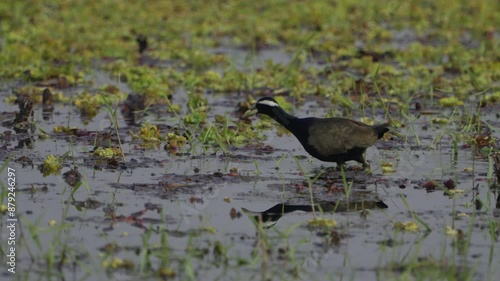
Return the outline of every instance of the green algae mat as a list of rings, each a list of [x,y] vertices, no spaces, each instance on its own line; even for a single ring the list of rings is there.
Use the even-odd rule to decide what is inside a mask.
[[[494,280],[500,279],[500,63],[500,2],[492,0],[474,1],[114,1],[1,1],[0,6],[0,165],[0,280]],[[351,161],[344,170],[308,156],[294,136],[265,116],[243,117],[264,95],[274,97],[286,111],[301,117],[346,117],[369,124],[391,122],[391,130],[365,154],[372,171],[363,171]]]

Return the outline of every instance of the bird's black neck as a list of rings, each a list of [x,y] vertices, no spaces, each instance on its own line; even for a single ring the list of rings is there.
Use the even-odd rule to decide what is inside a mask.
[[[293,128],[295,123],[294,120],[297,120],[298,118],[294,116],[289,114],[279,107],[274,107],[269,114],[266,115],[271,116],[270,117],[275,120],[287,129],[289,130]]]

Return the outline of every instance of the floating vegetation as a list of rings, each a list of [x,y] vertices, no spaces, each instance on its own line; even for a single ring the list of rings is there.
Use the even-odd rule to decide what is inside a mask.
[[[262,136],[257,132],[251,129],[249,125],[243,122],[239,122],[234,126],[229,126],[227,118],[224,124],[218,125],[213,125],[204,129],[200,135],[200,140],[202,143],[216,145],[231,145],[240,146],[248,143],[254,141],[261,140]]]
[[[493,92],[495,93],[485,95],[483,99],[481,101],[481,106],[490,106],[500,102],[500,91]]]
[[[454,107],[461,106],[465,103],[463,101],[456,97],[448,97],[444,98],[441,98],[439,101],[440,106],[443,107]]]
[[[83,92],[74,99],[73,104],[81,111],[82,115],[92,118],[96,116],[99,109],[101,105],[100,104],[95,94],[91,94],[87,92]]]
[[[499,255],[493,254],[498,246],[500,164],[498,130],[500,124],[499,1],[358,1],[265,1],[30,1],[0,1],[1,34],[0,39],[0,95],[5,104],[0,115],[1,175],[12,180],[2,182],[0,213],[16,219],[16,278],[21,280],[44,279],[210,279],[317,280],[342,278],[372,280],[498,280]],[[262,96],[273,96],[286,111],[294,111],[298,116],[343,117],[371,124],[388,119],[394,129],[366,155],[373,167],[382,167],[367,173],[351,166],[343,170],[310,158],[290,134],[268,117],[242,116]],[[14,177],[18,203],[26,202],[12,213]],[[267,208],[271,211],[245,215],[245,207]],[[45,179],[32,167],[37,164]],[[257,226],[246,219],[264,222]],[[97,263],[95,249],[102,252]]]
[[[450,189],[452,190],[447,190],[444,192],[448,195],[464,194],[465,192],[465,190],[461,189]]]
[[[41,171],[44,177],[45,177],[49,175],[56,175],[60,174],[60,169],[62,168],[62,164],[63,160],[61,157],[52,155],[53,154],[49,154],[45,159],[40,167],[40,171]]]
[[[281,108],[282,108],[286,111],[291,111],[292,109],[292,104],[286,100],[283,96],[276,96],[275,99],[279,104]]]
[[[51,99],[53,103],[68,103],[70,99],[68,97],[64,96],[63,92],[59,91],[55,91],[52,89],[47,87],[41,86],[25,85],[27,86],[22,86],[13,90],[14,94],[5,99],[5,102],[13,103],[21,97],[21,96],[28,97],[33,103],[38,104],[42,103],[44,98],[44,93],[46,97],[47,90],[51,95]]]
[[[156,273],[157,276],[161,278],[174,278],[176,276],[176,272],[171,268],[167,267],[161,267]]]
[[[385,174],[393,173],[397,171],[393,168],[393,163],[389,162],[382,162],[381,164],[382,168],[382,172]]]
[[[167,135],[167,148],[177,150],[175,149],[181,148],[186,144],[187,140],[184,136],[180,136],[174,133],[169,132]]]
[[[204,123],[207,117],[207,111],[210,109],[207,103],[207,99],[202,96],[202,95],[198,93],[193,94],[189,94],[189,98],[188,101],[187,106],[190,112],[190,113],[185,116],[184,122],[187,124],[197,124]]]
[[[69,135],[74,135],[79,129],[75,127],[59,126],[54,126],[53,131],[53,132],[57,134],[59,133],[63,133]]]
[[[322,227],[329,228],[337,226],[337,221],[336,221],[332,219],[324,218],[315,217],[317,218],[307,220],[308,225],[312,227]]]
[[[450,226],[446,226],[446,231],[445,229],[446,235],[454,237],[455,236],[457,236],[458,232],[458,231]]]
[[[360,122],[364,123],[365,124],[373,126],[375,123],[376,122],[372,119],[367,117],[362,117],[361,119],[360,117]]]
[[[103,268],[108,270],[123,269],[132,269],[134,268],[134,264],[131,260],[119,258],[117,257],[107,257],[109,258],[105,258],[102,262],[102,266]]]
[[[187,124],[198,124],[202,123],[206,120],[207,116],[206,112],[195,111],[185,116],[184,122]]]
[[[93,155],[104,158],[108,158],[121,157],[123,156],[123,152],[118,148],[110,147],[107,148],[100,147],[96,148],[92,154]]]
[[[414,232],[416,232],[420,230],[420,228],[417,223],[416,223],[412,221],[407,221],[403,222],[398,222],[394,223],[394,229],[401,231]]]
[[[437,124],[447,124],[451,121],[447,118],[441,118],[435,117],[437,118],[432,118],[431,121],[432,123]]]
[[[130,136],[131,135],[133,139],[139,139],[145,142],[160,142],[165,139],[164,138],[161,134],[159,129],[158,126],[152,124],[148,122],[143,123],[137,134],[130,132]]]

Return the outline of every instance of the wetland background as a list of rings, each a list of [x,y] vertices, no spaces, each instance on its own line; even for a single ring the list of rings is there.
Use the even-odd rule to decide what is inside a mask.
[[[500,257],[499,136],[500,116],[500,3],[494,0],[476,1],[130,1],[1,1],[0,6],[0,156],[1,160],[1,280],[156,280],[498,280]],[[393,129],[366,153],[372,173],[361,172],[351,163],[344,172],[308,156],[296,139],[267,117],[239,118],[261,96],[274,96],[285,109],[298,116],[342,116],[368,123],[391,120]],[[9,272],[8,218],[17,217],[15,274]],[[9,184],[15,176],[15,198]],[[9,203],[15,204],[14,216],[10,216]]]

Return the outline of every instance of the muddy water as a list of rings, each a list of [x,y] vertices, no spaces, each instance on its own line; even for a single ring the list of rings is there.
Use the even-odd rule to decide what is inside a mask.
[[[130,126],[119,115],[119,124],[127,165],[116,168],[110,168],[88,160],[93,147],[93,139],[56,136],[43,140],[33,135],[30,146],[23,146],[29,136],[14,134],[9,141],[4,139],[0,157],[12,157],[7,165],[17,171],[17,212],[19,223],[16,279],[31,279],[35,276],[54,276],[43,256],[54,247],[56,260],[60,260],[63,247],[72,250],[67,253],[77,263],[64,265],[60,268],[67,279],[103,280],[107,278],[126,280],[136,279],[145,232],[152,232],[147,243],[152,253],[157,252],[163,232],[168,236],[169,265],[177,274],[179,281],[186,278],[186,264],[191,264],[197,279],[288,279],[292,278],[322,280],[338,279],[373,280],[397,278],[401,271],[390,267],[397,263],[407,264],[419,258],[435,260],[441,271],[447,263],[472,272],[474,280],[498,280],[500,242],[491,240],[488,223],[499,220],[498,191],[491,191],[487,179],[488,161],[474,155],[472,148],[463,147],[460,142],[456,157],[450,139],[446,137],[436,144],[431,143],[442,127],[421,129],[430,124],[431,116],[423,116],[398,131],[409,140],[398,138],[381,141],[366,153],[374,173],[368,174],[350,169],[346,172],[347,180],[353,184],[348,199],[342,191],[343,185],[340,172],[330,168],[331,164],[312,159],[305,153],[296,139],[289,135],[277,136],[274,129],[266,132],[268,139],[262,143],[273,148],[269,153],[250,147],[229,147],[226,156],[220,150],[195,148],[188,153],[175,155],[162,149],[143,149],[128,136],[128,131],[138,129]],[[69,125],[92,131],[106,131],[110,123],[105,111],[83,125],[77,111],[69,106],[57,106],[50,121],[41,119],[41,108],[36,107],[34,117],[39,127],[48,132],[56,125]],[[72,188],[58,175],[43,177],[37,167],[48,154],[61,155],[72,150],[76,162],[66,161],[62,173],[76,165],[87,181],[72,195]],[[109,274],[102,266],[103,247],[114,242],[120,249],[116,256],[134,262],[136,270],[119,270]],[[246,95],[209,95],[209,121],[217,114],[230,114]],[[337,226],[331,230],[309,227],[307,221],[314,217],[307,179],[320,175],[312,185],[312,192],[319,216],[337,221]],[[452,178],[464,194],[451,197],[440,191],[428,192],[420,187],[430,180],[442,182]],[[431,231],[398,232],[393,229],[394,223],[412,220],[409,207],[430,227]],[[266,236],[266,259],[262,258],[262,239],[248,211],[263,212],[274,207],[273,212],[261,214],[270,227],[263,230]],[[327,111],[312,98],[293,113],[299,116],[322,116]],[[446,235],[446,225],[463,231],[471,243],[467,252],[460,250],[455,237]],[[227,247],[227,264],[219,262],[213,252],[216,241]],[[176,125],[176,120],[153,113],[143,118],[159,124]],[[382,162],[393,162],[396,172],[383,175],[381,166]],[[483,117],[498,129],[500,122],[491,111]],[[34,165],[25,166],[13,160],[23,156],[32,159]],[[102,73],[97,73],[101,84],[117,83]],[[1,103],[0,112],[15,112],[15,107]],[[188,98],[175,94],[173,102],[184,104]],[[161,260],[151,256],[152,268],[158,268]],[[419,147],[414,136],[413,127],[421,142]],[[363,206],[371,211],[367,213],[358,210]],[[196,249],[197,257],[185,248]],[[481,208],[476,208],[478,198],[482,203]],[[9,91],[3,91],[1,99],[5,98]],[[56,226],[48,226],[51,220],[56,222]],[[1,278],[12,278],[7,273]],[[126,85],[119,85],[127,92]],[[35,233],[40,243],[33,238]]]

